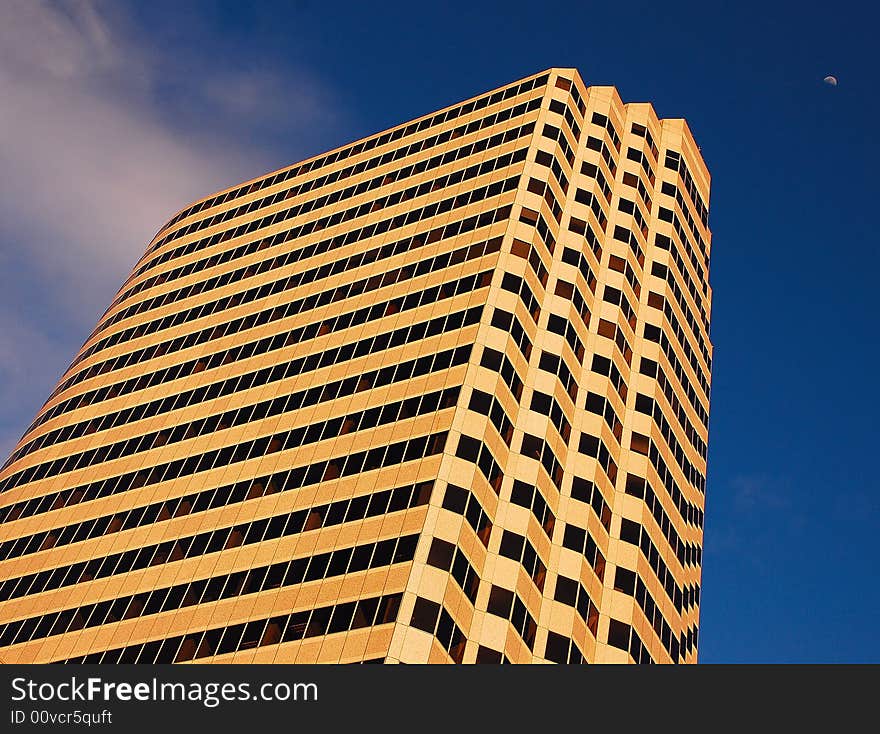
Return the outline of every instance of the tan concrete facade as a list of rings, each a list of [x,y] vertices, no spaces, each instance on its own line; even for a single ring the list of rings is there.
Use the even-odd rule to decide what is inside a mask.
[[[707,168],[684,120],[659,120],[650,104],[624,104],[613,87],[586,87],[574,69],[553,69],[192,204],[161,229],[0,472],[0,655],[5,662],[696,662],[711,355]]]

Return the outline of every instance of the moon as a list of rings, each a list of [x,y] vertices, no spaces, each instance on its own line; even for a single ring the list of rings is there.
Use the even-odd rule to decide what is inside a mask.
[[[838,85],[838,81],[836,77],[832,75],[827,75],[823,80],[827,85],[836,87]]]

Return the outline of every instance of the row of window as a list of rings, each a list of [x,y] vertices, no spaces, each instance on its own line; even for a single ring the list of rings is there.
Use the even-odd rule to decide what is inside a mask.
[[[396,621],[402,597],[400,592],[340,604],[280,615],[236,625],[216,627],[201,631],[192,631],[182,635],[95,652],[84,656],[69,658],[61,662],[76,664],[160,664],[177,663],[310,638],[392,623]]]
[[[451,108],[421,120],[348,146],[250,183],[244,184],[235,189],[197,203],[183,210],[161,228],[160,232],[166,230],[182,219],[204,210],[227,202],[261,189],[276,185],[295,177],[336,163],[349,157],[354,156],[408,136],[511,98],[545,85],[549,76],[545,74],[534,79],[502,89],[469,102]]]
[[[703,369],[697,356],[697,351],[692,346],[687,332],[680,324],[669,301],[665,298],[662,307],[662,311],[672,331],[681,347],[682,352],[701,383],[709,384],[707,370]],[[706,360],[707,369],[711,371],[711,357],[705,344],[701,344],[702,349],[699,350]]]
[[[660,422],[662,431],[664,426],[667,429],[664,436],[667,440],[668,446],[670,438],[674,445],[667,450],[674,455],[675,460],[689,486],[696,488],[702,494],[705,490],[705,478],[694,465],[690,463],[684,455],[667,422],[664,417]],[[635,432],[631,433],[630,445],[631,451],[647,456],[654,454],[662,461],[658,443],[652,437]],[[663,465],[665,472],[672,476],[664,460]]]
[[[661,188],[661,193],[671,197],[678,203],[684,219],[695,239],[699,244],[703,255],[708,261],[706,246],[694,219],[679,188],[671,183],[664,181]]]
[[[337,361],[341,362],[369,355],[374,355],[386,349],[417,341],[478,323],[484,307],[479,305],[466,310],[420,322],[356,342],[347,344],[330,350],[294,360],[291,364],[295,375],[299,370],[308,371]],[[66,489],[23,500],[0,509],[0,522],[13,520],[25,516],[31,516],[63,507],[70,503],[74,493]],[[101,482],[96,482],[82,491],[83,502],[103,496],[100,492]],[[164,371],[152,374],[161,376]],[[277,337],[270,337],[265,340],[270,341]],[[283,365],[273,369],[283,369]],[[283,343],[285,335],[281,333]]]
[[[640,524],[623,518],[621,529],[621,540],[639,547],[642,554],[647,561],[668,598],[680,616],[684,611],[684,597],[681,587],[648,533]],[[626,593],[633,594],[632,585]]]
[[[109,576],[121,574],[189,557],[196,557],[246,543],[261,542],[270,526],[274,531],[292,534],[302,531],[303,526],[287,525],[288,517],[280,517],[247,523],[243,530],[236,527],[217,528],[195,535],[96,558],[4,580],[0,585],[0,601],[39,593]],[[370,449],[295,468],[288,473],[284,491],[298,488],[420,459],[441,452],[446,434],[433,434]]]
[[[650,483],[645,479],[628,472],[625,483],[625,493],[642,499],[683,568],[689,565],[697,568],[701,565],[702,557],[702,551],[699,545],[683,541],[677,531],[671,519],[668,515]],[[691,522],[692,526],[700,526],[696,523]],[[698,511],[698,507],[693,509]]]
[[[661,409],[650,396],[638,395],[635,406],[637,411],[650,416],[658,427],[671,453],[675,459],[686,479],[693,484],[699,482],[703,475],[700,469],[689,460],[683,445],[678,439],[671,425]]]
[[[232,282],[239,282],[243,274],[255,274],[262,271],[259,266],[252,265],[211,279],[206,282],[192,285],[149,299],[150,307],[141,303],[127,306],[99,324],[92,336],[107,329],[113,324],[129,316],[164,303],[175,303],[181,299]],[[155,284],[170,281],[189,273],[196,272],[190,264],[142,281],[128,290],[123,297],[129,297]],[[268,260],[277,267],[303,259],[314,254],[314,246],[290,251],[283,256]],[[443,155],[429,161],[419,167],[429,170],[449,161],[466,154],[467,150],[473,146],[466,147]],[[213,255],[200,261],[203,265],[198,271],[232,259],[225,254],[221,255]],[[530,130],[520,128],[498,136],[497,144],[516,139]],[[380,184],[388,183],[389,179],[410,170],[411,166],[406,169],[383,176],[368,184],[367,189],[374,188]],[[423,184],[417,190],[423,193],[435,190],[444,184],[445,177],[436,181]],[[465,170],[450,174],[455,179],[464,180]],[[369,202],[371,210],[380,205],[383,200]],[[348,189],[341,192],[341,198],[347,198],[345,195]],[[487,142],[494,147],[492,138]]]
[[[281,474],[243,480],[232,484],[171,498],[70,524],[0,542],[0,560],[5,560],[120,532],[139,527],[151,526],[159,522],[200,513],[286,490],[286,474]],[[374,516],[376,508],[391,506],[399,509],[405,497],[408,504],[414,490],[415,485],[377,492],[365,517]],[[347,500],[337,505],[312,510],[322,517],[335,517],[345,510],[354,513],[349,516],[355,518],[355,508],[349,508]],[[430,492],[430,488],[419,485],[418,497]]]
[[[465,218],[431,230],[404,238],[392,244],[393,255],[450,238],[463,233],[473,231],[507,218],[510,213],[510,206],[504,206],[496,210]],[[68,399],[57,404],[37,417],[27,430],[26,433],[31,431],[48,420],[62,413],[80,406],[81,401],[88,400],[87,405],[107,399],[105,395],[111,386],[107,386]],[[334,238],[301,248],[303,251],[313,247],[325,247],[332,250],[334,246]],[[120,394],[125,394],[125,388],[131,381],[112,386]],[[62,388],[57,388],[52,395],[57,394]]]
[[[708,296],[708,285],[706,268],[703,262],[697,257],[689,237],[688,232],[683,226],[678,216],[673,210],[660,206],[658,216],[660,220],[671,224],[673,229],[677,235],[684,248],[686,254],[696,274],[704,296]]]
[[[687,388],[692,384],[684,367],[679,359],[673,346],[669,339],[661,328],[653,324],[645,323],[643,335],[646,340],[657,343],[666,357],[676,377],[681,385]],[[710,386],[704,375],[700,372],[695,375],[696,382],[702,389],[704,395],[708,397],[710,393]],[[702,396],[691,389],[684,392],[689,398],[693,397],[693,402],[700,406],[704,412],[708,414],[708,409],[703,403]]]
[[[347,270],[418,249],[424,246],[507,219],[511,208],[506,206],[496,210],[468,217],[376,247],[310,270],[310,274],[319,279],[338,273],[343,262]],[[305,260],[359,241],[358,237],[369,238],[373,227],[367,226],[326,239],[303,245],[267,259],[209,279],[198,286],[208,290],[261,273]],[[185,277],[275,246],[285,242],[288,232],[283,232],[249,242],[141,281],[136,288],[138,290]],[[189,297],[189,286],[151,299],[157,302],[172,295],[176,298]],[[129,315],[129,309],[141,308],[138,303],[118,313]],[[394,227],[394,220],[389,220]],[[307,278],[302,274],[303,281]]]
[[[653,597],[641,577],[632,571],[618,568],[615,577],[615,588],[634,597],[642,611],[661,643],[668,653],[673,662],[678,662],[680,656],[690,649],[686,641],[691,638],[691,629],[687,630],[687,637],[683,632],[681,638],[677,637],[663,615]],[[693,602],[693,598],[686,594],[684,607],[690,607]],[[699,587],[697,587],[697,599],[699,596]]]
[[[686,224],[703,257],[697,270],[703,280],[704,288],[706,285],[704,276],[708,261],[708,249],[696,224],[678,188],[664,182],[661,192],[675,200],[679,207]],[[673,222],[674,227],[679,236],[689,249],[690,254],[690,241],[677,215],[669,216],[669,210],[661,206],[662,218],[666,221]]]
[[[688,434],[692,444],[698,451],[705,461],[707,452],[705,443],[699,435],[696,428],[692,426],[684,407],[679,399],[678,393],[660,365],[653,360],[642,357],[639,368],[640,372],[655,379],[667,401],[672,411],[676,416],[682,429]],[[690,403],[702,425],[705,429],[708,422],[708,417],[702,409],[702,405],[689,395]],[[690,392],[694,389],[689,386]]]
[[[195,271],[192,263],[149,278],[127,289],[123,297],[128,298],[153,285],[170,281]],[[184,297],[209,290],[207,286],[190,286],[149,299],[151,303],[174,303]],[[452,179],[442,178],[416,187],[417,196],[464,179],[465,174],[472,172],[474,165],[465,171],[458,171],[451,174]],[[99,324],[90,337],[108,328],[113,324],[135,313],[145,310],[144,305],[133,303]],[[471,146],[466,147],[443,155],[419,165],[416,173],[438,167],[441,163],[448,163],[447,157],[451,156],[453,161],[457,153],[463,156]],[[271,261],[277,265],[301,260],[313,253],[313,247],[306,247],[288,252],[285,257],[278,257]],[[238,282],[242,273],[253,273],[253,264],[236,272],[236,277],[231,273],[227,273],[221,278],[213,278],[208,281],[211,288],[231,282]],[[367,190],[386,184],[396,175],[411,172],[412,166],[376,179],[366,184]],[[528,131],[526,127],[498,135],[499,141],[490,140],[483,143],[495,143],[491,147],[517,138]],[[212,267],[218,263],[236,259],[224,253],[212,255],[201,260],[203,267]],[[347,189],[330,198],[349,198],[354,192]],[[384,199],[368,202],[371,211],[382,206]]]
[[[651,273],[665,281],[674,295],[676,302],[681,310],[689,327],[697,342],[700,352],[711,370],[711,357],[707,346],[708,338],[704,337],[704,332],[691,309],[677,280],[669,267],[658,262],[652,262]]]
[[[657,473],[660,484],[664,487],[678,508],[684,519],[701,530],[703,517],[702,510],[695,504],[686,500],[684,494],[678,484],[674,475],[667,465],[656,443],[649,440],[648,458]],[[705,492],[705,486],[701,485],[694,487],[702,496]]]
[[[665,167],[678,172],[693,203],[700,219],[704,226],[708,228],[708,208],[703,201],[698,189],[680,153],[673,151],[667,151],[664,163]]]
[[[251,302],[295,287],[303,283],[303,276],[294,275],[261,285],[205,304],[199,304],[188,309],[128,328],[101,339],[82,351],[76,360],[76,364],[100,351],[145,334],[152,334],[188,321],[230,308],[243,302]],[[507,168],[513,161],[514,154],[509,154],[476,165],[459,174],[471,178],[490,170],[497,166]],[[503,193],[505,189],[502,182],[496,182],[487,186],[485,191],[478,194],[477,191],[459,194],[455,199],[460,199],[457,206],[463,206],[470,202],[470,193],[475,195],[475,202]],[[403,197],[417,189],[424,188],[426,193],[432,190],[432,186],[439,182],[443,186],[447,186],[446,179],[456,178],[453,173],[436,181],[423,183],[411,190],[399,192],[391,197]],[[450,209],[454,203],[453,199],[448,199],[444,201]],[[433,214],[441,213],[442,208]],[[347,213],[343,212],[341,216],[345,217]],[[382,206],[387,205],[382,201]]]
[[[198,463],[207,457],[212,463],[219,452],[213,451],[184,460],[178,460],[137,472],[133,472],[36,497],[8,506],[5,520],[12,520],[98,499],[141,486],[177,478],[195,472]],[[344,455],[293,470],[286,476],[283,484],[296,488],[316,484],[334,476],[345,476],[422,458],[440,452],[446,434],[436,434],[429,437],[421,437],[373,449],[348,456]],[[254,442],[249,442],[240,449],[236,446],[225,447],[224,452],[240,451],[244,454],[250,451],[254,456],[269,449],[271,442],[265,437]]]
[[[703,512],[701,508],[689,501],[681,490],[655,444],[649,441],[650,446],[647,454],[652,465],[657,473],[661,485],[666,491],[682,518],[694,527],[701,528],[703,520]]]
[[[367,225],[357,230],[350,230],[343,236],[352,242],[368,238],[383,232],[417,222],[424,218],[431,218],[442,212],[446,212],[494,197],[516,188],[519,176],[514,176],[507,179],[460,194],[456,196],[418,209],[414,209],[391,219],[375,224]],[[85,379],[84,375],[93,376],[100,365],[93,366],[62,381],[52,394],[51,398],[72,385]],[[139,350],[136,354],[143,352],[149,354],[149,358],[161,353],[164,345],[158,345],[146,350]],[[253,318],[257,315],[252,315],[247,318]]]
[[[239,375],[109,413],[66,425],[48,432],[23,445],[12,457],[10,462],[48,446],[53,446],[89,435],[235,394],[293,377],[297,377],[329,365],[344,362],[349,349],[335,348]],[[406,380],[436,371],[461,364],[468,359],[468,347],[458,347],[368,372],[326,385],[305,390],[303,405],[311,405],[330,398],[314,396],[325,394],[352,394],[360,390]],[[445,323],[451,327],[456,323],[454,319]]]
[[[412,359],[407,366],[397,370],[395,365],[360,376],[355,375],[319,386],[300,390],[229,410],[200,417],[188,422],[180,422],[146,433],[34,465],[34,480],[40,480],[140,453],[179,442],[233,428],[334,400],[340,397],[347,397],[367,389],[391,384],[395,374],[401,380],[408,380],[415,376],[416,361]],[[453,351],[448,350],[442,359],[422,359],[421,368],[443,370],[452,366]],[[348,433],[359,430],[357,421],[349,417],[345,425]],[[460,364],[467,360],[467,349],[461,346],[458,357]],[[230,380],[228,392],[232,393],[238,381]],[[154,403],[166,402],[167,398]],[[331,430],[329,422],[327,430]]]
[[[678,273],[684,281],[687,290],[690,294],[695,304],[700,315],[704,331],[708,334],[709,328],[709,323],[702,295],[698,290],[682,257],[677,246],[674,245],[674,241],[667,235],[658,234],[655,235],[655,245],[659,248],[668,252],[676,266]]]
[[[642,358],[640,365],[640,371],[644,374],[644,369],[651,369],[667,401],[669,408],[661,409],[664,414],[672,413],[676,417],[678,424],[699,456],[705,461],[707,456],[707,445],[700,435],[697,429],[691,422],[686,410],[676,394],[661,367],[655,362],[656,367],[650,368],[645,364],[653,361]]]
[[[374,304],[293,330],[283,339],[283,343],[289,345],[312,339],[374,320],[380,319],[387,315],[415,309],[466,293],[473,292],[489,285],[493,272],[489,270],[390,300]],[[0,483],[0,491],[41,478],[44,467],[39,465],[12,474]],[[220,338],[226,330],[236,334],[235,328],[229,327],[237,322],[231,322],[227,325],[207,328],[190,336],[207,340]],[[187,344],[175,344],[179,338],[170,343],[179,348],[170,351],[176,351],[193,345]],[[382,338],[376,337],[371,341],[374,346],[382,348]],[[450,330],[464,326],[463,322],[453,326]],[[274,311],[266,311],[267,317],[272,317]],[[410,335],[418,336],[412,329]]]
[[[430,304],[488,286],[493,271],[485,271],[481,273],[472,275],[386,302],[381,302],[320,322],[316,322],[294,330],[283,340],[284,344],[289,345],[316,338],[337,331],[341,331],[366,322],[379,319],[389,314],[417,309],[421,306]],[[3,489],[38,479],[45,475],[41,466],[34,466],[7,477],[2,484]],[[216,330],[224,327],[210,327],[198,333],[209,339],[221,337]],[[462,311],[457,316],[463,320],[456,324],[456,317],[450,322],[448,330],[453,330],[464,326]],[[378,337],[372,340],[372,344],[379,349],[383,348],[384,338]],[[408,334],[417,338],[420,330],[411,328]],[[443,331],[442,322],[436,325],[440,328],[436,333]],[[177,345],[182,348],[192,345]],[[421,338],[432,334],[424,333]]]
[[[448,388],[442,391],[412,397],[367,410],[302,426],[268,437],[264,437],[187,459],[183,466],[184,473],[193,473],[222,465],[226,462],[240,462],[252,457],[249,451],[254,451],[258,456],[263,443],[267,453],[296,449],[306,445],[400,421],[453,406],[457,400],[459,388]],[[192,424],[180,426],[180,435],[169,433],[166,444],[173,438],[185,439],[234,426],[232,421],[229,426],[218,421],[225,420],[233,421],[240,415],[245,423],[250,417],[250,410],[233,415],[227,414],[197,421]],[[70,457],[76,461],[76,468],[82,468],[79,464],[88,465],[88,460],[94,456],[92,451]],[[147,449],[163,444],[155,442],[155,436],[165,438],[162,432],[146,436]],[[285,406],[283,397],[277,404],[279,412]],[[158,467],[144,468],[153,473]],[[80,487],[71,491],[75,495]],[[79,460],[84,455],[87,461]],[[112,455],[107,460],[117,457]]]
[[[315,309],[328,303],[342,301],[372,290],[380,289],[397,282],[412,279],[497,252],[501,245],[501,237],[485,242],[481,242],[388,271],[381,276],[374,276],[290,302],[284,307],[279,307],[256,314],[257,324],[270,320],[276,320]],[[260,287],[260,297],[295,287],[285,279]],[[42,437],[23,446],[8,460],[6,465],[35,449],[29,447],[46,445],[47,438]],[[229,305],[235,305],[240,296],[236,295],[218,302],[220,309]],[[228,325],[218,325],[212,329],[223,329],[222,333],[210,331],[210,339],[219,338],[229,330]],[[181,312],[174,318],[175,322],[181,318],[197,318],[206,314]],[[137,327],[138,332],[148,328],[152,332],[165,327],[164,318],[158,325]],[[314,324],[303,328],[307,329],[297,339],[315,338],[307,335],[317,330]],[[116,367],[106,368],[107,362],[94,365],[94,369],[108,371]],[[51,418],[64,410],[56,405],[51,411]],[[171,348],[180,342],[181,337],[171,343],[166,351],[178,351]],[[91,369],[82,375],[84,379],[90,375]],[[322,336],[320,327],[314,336]],[[184,339],[198,338],[192,334]],[[211,304],[205,304],[204,309],[210,309]],[[246,322],[240,328],[249,328]],[[65,408],[73,403],[64,402]],[[353,322],[359,323],[357,315]],[[181,349],[190,345],[186,343]]]
[[[0,646],[6,646],[113,623],[266,591],[279,589],[412,561],[419,536],[415,534],[367,543],[235,572],[182,583],[32,617],[0,626]]]
[[[350,220],[428,193],[433,187],[450,186],[500,168],[504,168],[525,159],[526,149],[520,150],[442,177],[434,182],[429,182],[393,193],[374,202],[369,202],[345,211],[338,211],[331,215],[295,226],[273,236],[272,241],[294,240],[336,225],[345,220]],[[492,185],[417,209],[412,209],[395,217],[348,231],[338,236],[336,242],[352,242],[363,239],[437,215],[499,193],[498,184],[511,186],[500,181]],[[219,235],[223,241],[237,237],[272,225],[282,221],[278,214],[256,220]],[[189,254],[200,241],[182,247],[188,250],[180,255]]]
[[[673,662],[678,662],[679,646],[679,640],[673,633],[672,629],[654,600],[640,576],[636,573],[618,566],[615,576],[615,589],[633,597]]]
[[[236,207],[231,207],[172,232],[156,242],[149,249],[147,255],[174,240],[260,210],[335,183],[374,168],[417,154],[509,119],[522,116],[537,109],[542,101],[539,97],[509,109],[400,148],[339,171],[307,181],[265,197],[248,202]],[[391,183],[402,180],[482,152],[531,133],[535,127],[533,122],[516,127],[509,127],[503,131],[470,143],[455,150],[433,156],[344,188],[337,188],[333,192],[285,210],[285,218],[289,218],[330,205]]]

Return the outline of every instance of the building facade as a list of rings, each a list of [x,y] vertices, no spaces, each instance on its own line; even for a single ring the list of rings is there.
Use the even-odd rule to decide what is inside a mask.
[[[650,104],[624,104],[613,87],[586,87],[574,69],[553,69],[196,202],[162,227],[0,472],[0,657],[6,662],[488,662],[696,662],[711,357],[707,169],[684,120],[659,120]]]

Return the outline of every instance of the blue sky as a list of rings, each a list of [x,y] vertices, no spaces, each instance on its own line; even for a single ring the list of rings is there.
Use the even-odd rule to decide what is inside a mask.
[[[587,84],[615,84],[625,101],[652,101],[661,117],[687,117],[714,177],[711,201],[714,364],[700,647],[703,662],[880,662],[880,639],[875,622],[880,593],[874,580],[880,523],[877,470],[878,286],[877,173],[880,168],[875,41],[878,11],[863,3],[595,3],[420,3],[222,2],[86,3],[5,0],[0,8],[0,454],[8,454],[154,232],[178,208],[200,196],[548,67],[577,66]],[[837,88],[822,84],[827,73],[840,78]]]

